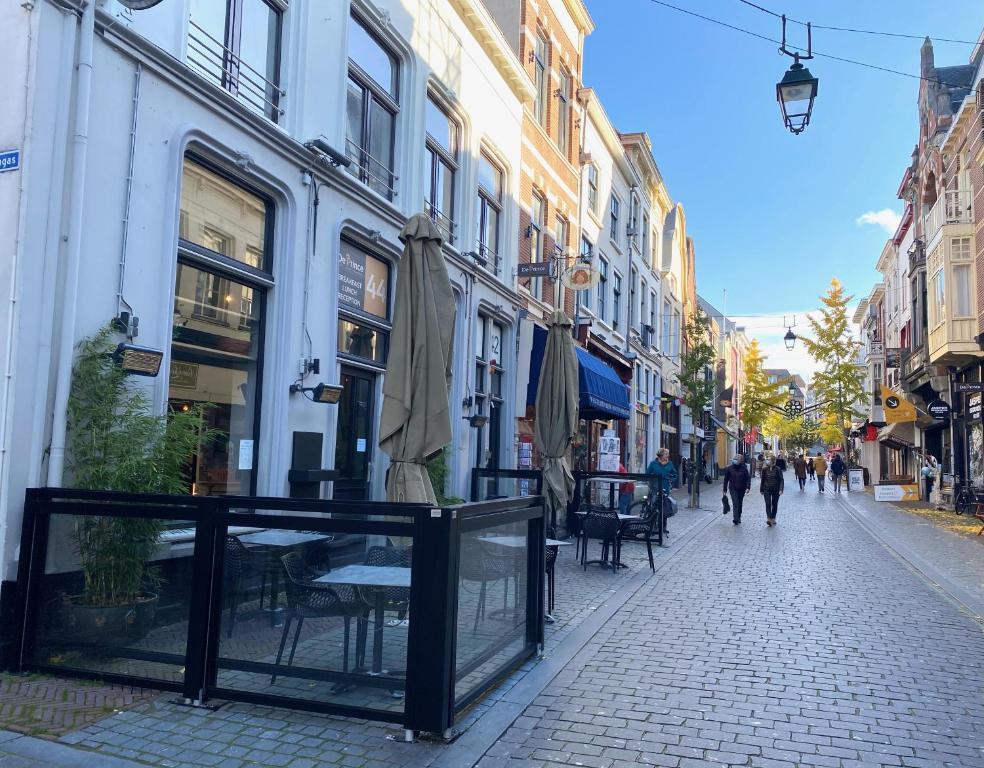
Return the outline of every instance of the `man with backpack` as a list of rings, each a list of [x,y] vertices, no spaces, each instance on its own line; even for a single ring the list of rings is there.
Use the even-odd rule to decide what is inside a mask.
[[[840,493],[840,485],[846,470],[846,466],[840,454],[836,453],[831,463],[830,468],[834,478],[834,487],[835,493]]]

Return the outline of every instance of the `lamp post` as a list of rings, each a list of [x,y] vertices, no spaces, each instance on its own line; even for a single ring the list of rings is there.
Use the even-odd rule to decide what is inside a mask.
[[[805,54],[798,51],[790,51],[786,45],[786,16],[782,15],[782,42],[778,52],[793,58],[794,62],[776,86],[776,96],[781,108],[783,120],[787,129],[795,135],[802,133],[810,122],[814,103],[818,88],[818,81],[800,61],[813,59],[812,48],[812,31],[811,24],[807,22],[807,49]]]
[[[795,345],[797,337],[790,327],[784,336],[784,343],[787,350],[792,351]]]

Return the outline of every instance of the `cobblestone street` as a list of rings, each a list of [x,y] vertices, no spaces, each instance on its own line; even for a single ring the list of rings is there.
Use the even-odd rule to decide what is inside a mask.
[[[16,754],[1,757],[17,740],[0,744],[0,765],[118,765],[317,766],[473,766],[488,768],[565,765],[622,768],[639,765],[690,767],[714,765],[775,767],[812,766],[984,766],[984,739],[978,726],[984,719],[984,634],[973,612],[935,587],[870,532],[890,508],[868,504],[862,526],[854,509],[834,495],[790,489],[781,500],[778,527],[767,529],[760,495],[749,495],[741,527],[716,512],[683,511],[676,523],[671,547],[659,553],[657,575],[651,576],[633,551],[631,572],[617,577],[590,570],[578,584],[604,587],[587,607],[626,600],[595,623],[568,607],[561,611],[544,660],[523,671],[467,719],[472,727],[450,746],[427,741],[407,746],[392,739],[399,731],[382,725],[244,705],[227,705],[215,713],[178,707],[165,695],[62,737],[58,759],[32,760]],[[964,542],[948,534],[931,545],[950,558]],[[966,557],[958,570],[965,588],[973,586]],[[582,573],[567,553],[567,582]],[[896,541],[906,533],[893,522]],[[707,489],[705,505],[717,497]]]

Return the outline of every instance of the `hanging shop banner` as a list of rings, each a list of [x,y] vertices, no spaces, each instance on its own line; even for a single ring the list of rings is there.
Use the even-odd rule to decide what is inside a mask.
[[[919,486],[914,484],[907,484],[905,485],[878,485],[874,486],[874,496],[876,502],[920,501]]]
[[[954,382],[954,391],[958,393],[977,392],[984,392],[984,382]]]
[[[388,287],[389,267],[385,262],[366,253],[346,241],[341,241],[338,268],[338,280],[339,308],[363,312],[383,318],[388,317]]]
[[[881,388],[881,395],[884,408],[885,422],[890,423],[911,422],[916,420],[916,410],[914,405],[889,388],[883,385]]]
[[[951,408],[949,404],[942,400],[935,400],[927,406],[927,412],[937,421],[946,421],[949,417],[951,412]]]
[[[968,418],[975,421],[981,420],[982,412],[982,399],[984,396],[979,391],[966,396],[966,408]]]

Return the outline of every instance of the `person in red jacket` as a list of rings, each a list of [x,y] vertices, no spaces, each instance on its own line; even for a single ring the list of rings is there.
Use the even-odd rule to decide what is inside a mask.
[[[622,482],[619,488],[619,510],[620,514],[629,514],[629,508],[634,498],[635,485],[634,482]],[[619,468],[619,474],[627,474],[627,469],[620,461]]]

